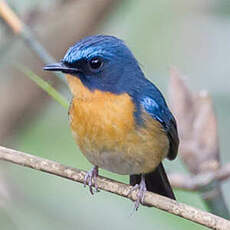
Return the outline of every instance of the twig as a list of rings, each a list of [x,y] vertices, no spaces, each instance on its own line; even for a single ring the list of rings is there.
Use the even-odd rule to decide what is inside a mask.
[[[31,30],[25,25],[8,5],[4,0],[0,0],[0,15],[5,21],[7,25],[11,28],[14,33],[21,36],[21,37],[29,46],[40,58],[46,64],[55,62],[55,60],[46,50],[36,39]],[[60,73],[56,72],[58,73],[53,73],[56,75],[63,81],[65,82],[65,79],[64,74]]]
[[[212,229],[221,230],[230,230],[230,221],[225,219],[182,203],[180,203],[162,196],[150,192],[146,192],[143,204],[149,206],[155,207],[162,210],[189,220],[196,223],[203,225]],[[82,183],[84,182],[85,172],[81,170],[68,167],[56,162],[41,158],[28,154],[4,147],[0,147],[0,160],[11,162],[22,166],[31,168],[65,178],[71,180]],[[97,182],[99,189],[107,191],[121,196],[132,200],[136,200],[137,196],[137,192],[133,192],[128,196],[131,186],[104,177],[98,176],[97,178]]]
[[[193,176],[185,176],[181,174],[177,173],[175,173],[169,174],[169,177],[171,185],[175,188],[190,191],[196,191],[210,184],[214,181],[223,181],[229,178],[230,176],[230,163],[227,163],[227,164],[223,166],[219,169],[215,171],[211,172],[203,173]]]
[[[207,207],[212,213],[225,218],[230,219],[230,213],[222,193],[221,185],[219,180],[215,178],[214,173],[221,168],[220,157],[220,152],[216,116],[213,107],[212,99],[206,91],[201,91],[197,93],[192,92],[186,85],[182,78],[181,74],[173,67],[171,70],[171,75],[169,87],[170,91],[171,106],[178,123],[178,128],[180,139],[180,145],[179,150],[181,158],[192,175],[196,178],[191,184],[185,183],[183,184],[188,188],[197,188],[197,190],[200,194]],[[206,185],[201,185],[206,183]]]
[[[23,73],[14,68],[12,61],[20,60],[20,63],[30,69],[50,82],[58,88],[61,84],[57,77],[51,77],[51,74],[43,71],[41,62],[39,56],[32,53],[28,46],[21,45],[16,49],[12,49],[12,45],[6,49],[11,50],[13,59],[7,60],[5,65],[1,70],[1,77],[5,76],[8,81],[4,81],[4,84],[0,84],[0,140],[0,144],[6,143],[12,139],[19,128],[36,118],[47,103],[49,99],[43,91],[33,83],[26,78]],[[97,27],[121,1],[113,0],[100,0],[100,5],[97,1],[85,0],[83,1],[61,1],[60,4],[53,4],[50,6],[52,10],[48,8],[41,10],[36,10],[36,14],[33,13],[33,21],[29,28],[36,32],[36,39],[40,41],[54,57],[62,57],[66,48],[84,36],[88,35],[94,31]],[[4,1],[0,0],[0,17],[7,13],[4,7],[8,1]],[[14,18],[5,16],[4,20],[8,26],[10,24],[5,21],[6,17],[9,20]],[[20,34],[12,32],[20,39]],[[13,25],[18,25],[18,23],[13,20]],[[68,17],[60,17],[60,15],[68,15]],[[10,31],[14,26],[9,26]],[[72,26],[65,25],[74,25],[74,30]]]

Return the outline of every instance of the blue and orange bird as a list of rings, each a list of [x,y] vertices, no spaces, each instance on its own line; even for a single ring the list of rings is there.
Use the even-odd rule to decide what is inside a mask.
[[[96,35],[82,39],[69,49],[62,60],[58,63],[45,66],[44,69],[50,71],[60,71],[67,74],[66,77],[73,96],[69,110],[69,118],[73,136],[83,154],[95,167],[87,173],[85,179],[85,184],[88,183],[91,193],[93,193],[93,180],[97,190],[96,179],[99,167],[118,174],[126,175],[130,175],[130,184],[134,186],[132,190],[138,189],[138,198],[135,204],[136,210],[142,202],[146,190],[174,199],[175,197],[162,164],[162,160],[165,158],[172,160],[176,158],[179,142],[176,122],[165,101],[161,93],[152,82],[146,79],[137,61],[124,42],[114,36],[100,35]]]

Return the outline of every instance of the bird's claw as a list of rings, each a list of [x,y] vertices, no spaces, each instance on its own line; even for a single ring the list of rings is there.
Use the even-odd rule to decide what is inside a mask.
[[[95,191],[97,192],[99,191],[98,186],[96,182],[96,178],[98,175],[98,167],[96,166],[94,167],[89,171],[86,173],[84,180],[84,186],[85,188],[88,182],[88,184],[90,192],[93,196],[94,193],[93,188],[93,180],[94,182]]]
[[[137,200],[135,202],[134,206],[134,210],[137,211],[140,206],[140,204],[143,204],[144,200],[145,193],[147,190],[144,177],[143,175],[141,181],[139,184],[137,184],[131,188],[128,194],[129,195],[134,191],[138,190],[137,196]]]

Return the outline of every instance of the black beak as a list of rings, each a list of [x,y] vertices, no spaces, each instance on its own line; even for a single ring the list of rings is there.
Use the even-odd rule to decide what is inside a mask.
[[[74,68],[66,66],[63,62],[57,62],[59,63],[50,64],[43,67],[44,70],[49,71],[60,71],[64,73],[78,73],[80,72],[78,68]]]

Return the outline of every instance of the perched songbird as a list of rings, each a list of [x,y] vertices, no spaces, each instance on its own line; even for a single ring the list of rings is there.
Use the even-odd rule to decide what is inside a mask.
[[[154,192],[170,198],[175,199],[175,197],[161,162],[165,158],[172,160],[176,157],[179,143],[176,122],[167,105],[161,93],[152,82],[146,79],[137,61],[124,42],[113,36],[99,35],[84,38],[78,42],[68,50],[63,59],[58,63],[45,66],[44,69],[50,71],[60,71],[67,74],[66,77],[73,96],[69,110],[69,119],[73,135],[80,149],[85,156],[95,167],[87,173],[85,180],[89,185],[91,193],[93,193],[92,186],[94,180],[96,190],[96,178],[98,174],[98,168],[102,168],[118,174],[126,175],[130,175],[130,184],[134,186],[132,190],[138,189],[138,199],[135,204],[136,210],[143,200],[145,190]]]

